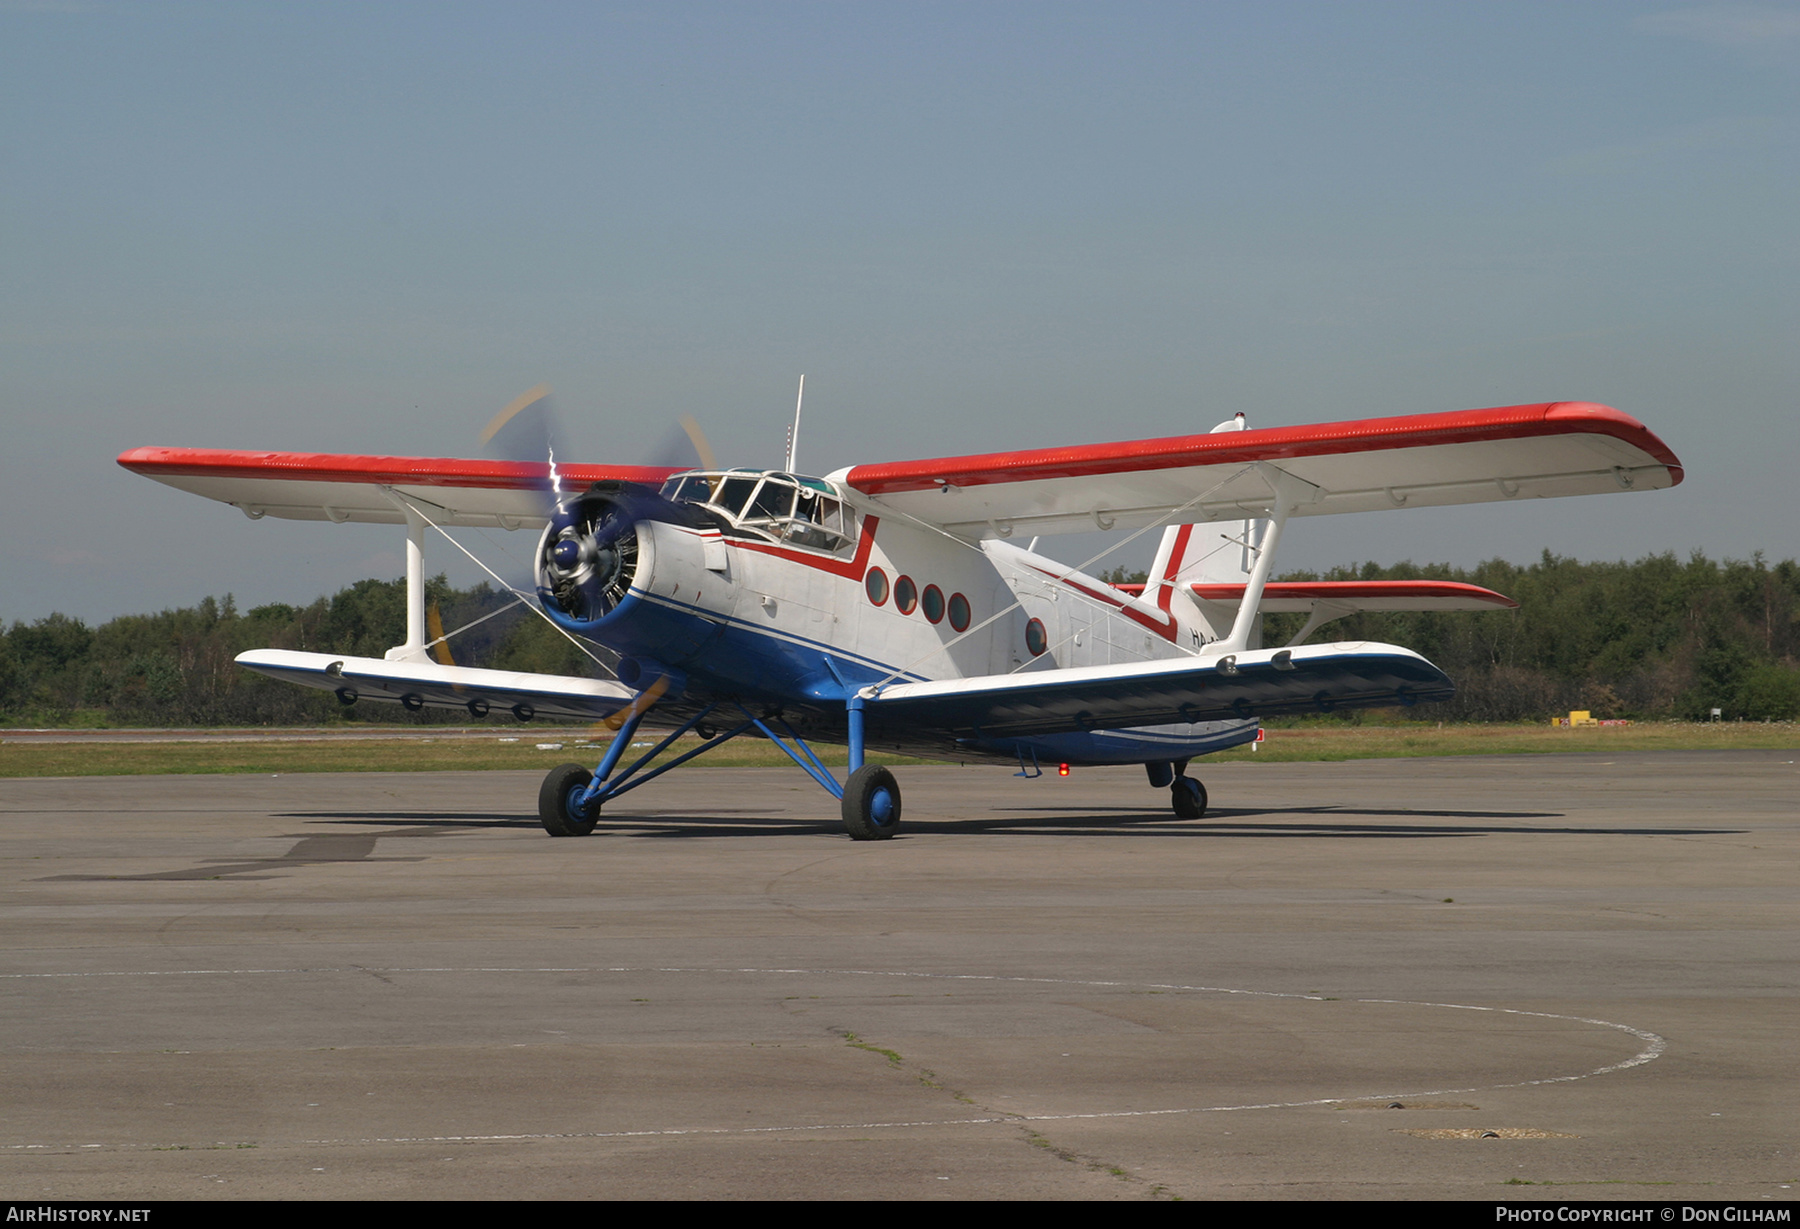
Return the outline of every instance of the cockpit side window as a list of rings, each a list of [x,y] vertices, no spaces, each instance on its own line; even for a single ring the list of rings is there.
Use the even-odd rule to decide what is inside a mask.
[[[669,499],[709,505],[727,514],[740,528],[789,545],[843,555],[853,551],[859,534],[855,516],[825,480],[778,473],[732,471],[724,473],[695,473],[671,477],[661,491]]]
[[[712,491],[717,478],[697,474],[679,477],[664,486],[664,494],[670,499],[683,502],[708,503],[712,501]]]
[[[725,478],[719,485],[717,492],[710,502],[736,519],[740,519],[756,485],[756,478],[731,476]]]
[[[746,520],[786,519],[793,516],[796,489],[793,484],[774,477],[768,477],[763,480],[745,516]]]

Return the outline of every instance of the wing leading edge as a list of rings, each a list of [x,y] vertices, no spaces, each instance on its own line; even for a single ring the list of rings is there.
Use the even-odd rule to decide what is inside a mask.
[[[1635,419],[1610,407],[1584,402],[1555,402],[1496,408],[851,467],[832,475],[872,503],[967,538],[1074,532],[1268,516],[1279,471],[1313,489],[1292,514],[1315,515],[1671,487],[1682,481],[1682,465],[1671,449]]]
[[[424,509],[441,525],[540,529],[546,520],[548,477],[546,464],[503,461],[145,447],[128,450],[117,458],[122,467],[175,488],[236,506],[251,517],[406,524],[405,512],[389,491]],[[599,480],[623,480],[655,486],[677,470],[669,467],[557,465],[564,490],[581,490]]]

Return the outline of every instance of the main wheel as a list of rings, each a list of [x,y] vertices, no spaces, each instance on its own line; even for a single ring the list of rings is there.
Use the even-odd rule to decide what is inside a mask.
[[[898,829],[901,816],[901,796],[892,773],[884,767],[865,765],[852,773],[847,781],[842,801],[842,814],[846,831],[854,840],[878,840],[891,838]]]
[[[585,810],[576,810],[575,801],[592,781],[592,773],[581,765],[570,763],[558,767],[547,775],[540,788],[539,807],[541,824],[552,837],[586,836],[592,832],[600,817],[600,805],[591,803]]]
[[[1183,775],[1175,778],[1171,788],[1171,802],[1173,811],[1178,818],[1186,820],[1198,819],[1204,816],[1208,801],[1206,789],[1197,779]]]

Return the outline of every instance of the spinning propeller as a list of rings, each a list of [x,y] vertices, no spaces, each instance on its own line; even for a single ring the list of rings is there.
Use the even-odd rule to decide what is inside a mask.
[[[548,385],[541,384],[521,394],[492,419],[480,435],[481,446],[494,458],[542,466],[543,514],[548,523],[535,560],[538,594],[551,614],[572,631],[605,618],[624,600],[635,574],[639,548],[635,524],[646,516],[665,519],[670,502],[646,488],[625,482],[604,482],[579,491],[566,488],[556,465],[563,437]],[[685,415],[663,437],[642,464],[664,468],[695,467],[716,468],[706,437],[693,417]]]

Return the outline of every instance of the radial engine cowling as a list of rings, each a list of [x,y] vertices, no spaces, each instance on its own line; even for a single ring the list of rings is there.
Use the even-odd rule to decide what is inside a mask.
[[[580,496],[560,502],[539,543],[536,562],[538,595],[547,613],[570,630],[589,631],[613,614],[626,600],[645,560],[646,543],[637,526],[643,521],[664,521],[679,524],[711,524],[708,515],[694,505],[672,503],[649,488],[629,483],[609,481],[596,483]]]

